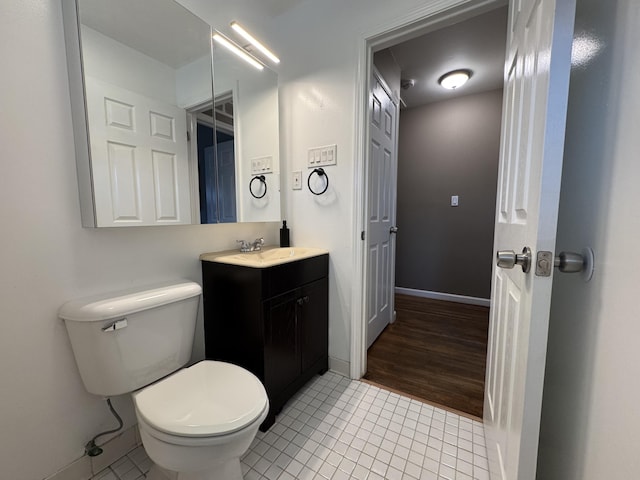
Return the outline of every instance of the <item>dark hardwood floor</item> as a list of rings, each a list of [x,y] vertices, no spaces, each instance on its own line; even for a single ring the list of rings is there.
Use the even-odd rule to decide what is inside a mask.
[[[397,294],[395,298],[396,321],[388,326],[368,350],[368,370],[364,378],[372,382],[457,411],[481,418],[483,409],[485,367],[488,330],[489,308]]]

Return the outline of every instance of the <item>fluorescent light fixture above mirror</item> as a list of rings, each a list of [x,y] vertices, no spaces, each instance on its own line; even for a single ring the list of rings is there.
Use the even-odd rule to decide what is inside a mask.
[[[247,52],[243,49],[227,38],[223,35],[216,31],[212,37],[214,41],[220,44],[245,61],[253,66],[259,70],[263,70],[264,66]]]
[[[471,76],[471,70],[462,69],[449,72],[445,74],[439,78],[438,82],[443,88],[452,90],[460,87],[468,81]]]
[[[230,25],[232,29],[240,35],[263,54],[273,62],[277,64],[280,63],[280,59],[272,52],[248,32],[240,25],[236,21],[232,21]]]

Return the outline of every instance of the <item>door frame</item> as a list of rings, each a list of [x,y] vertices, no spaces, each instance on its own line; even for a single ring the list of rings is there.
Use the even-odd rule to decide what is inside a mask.
[[[350,351],[350,377],[357,380],[363,377],[367,369],[366,305],[368,285],[367,280],[366,243],[361,236],[361,231],[366,233],[369,189],[368,180],[368,145],[369,141],[368,100],[371,73],[373,68],[373,52],[478,15],[507,4],[508,0],[439,0],[412,11],[401,17],[393,19],[369,32],[363,32],[360,36],[358,47],[358,60],[356,78],[355,145],[355,190],[360,195],[355,195],[354,210],[355,227],[353,239],[354,263],[353,267],[355,280],[352,295],[352,305]]]

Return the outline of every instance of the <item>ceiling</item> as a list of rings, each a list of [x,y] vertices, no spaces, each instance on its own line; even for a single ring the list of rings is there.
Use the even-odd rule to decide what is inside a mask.
[[[179,3],[173,0],[78,0],[81,23],[138,51],[176,69],[210,53],[210,26],[180,4],[183,3],[189,7],[190,2],[183,0]],[[237,11],[251,10],[260,18],[272,18],[296,7],[305,0],[236,0],[229,2],[222,0],[210,0],[208,6],[215,10],[216,27],[233,38],[233,34],[228,27],[230,20],[236,20]]]
[[[414,80],[414,87],[401,90],[401,97],[408,108],[460,96],[501,88],[503,84],[503,73],[506,43],[507,17],[507,7],[502,7],[461,22],[404,42],[388,48],[400,67],[402,80]],[[447,72],[460,69],[469,69],[473,73],[467,84],[456,90],[447,90],[438,85],[438,79]]]
[[[286,11],[291,9],[298,5],[303,0],[261,0],[258,4],[269,17],[274,17],[285,12]]]
[[[411,79],[416,82],[412,88],[400,92],[408,108],[453,97],[501,88],[503,80],[504,51],[506,42],[507,7],[503,7],[443,28],[388,48],[400,67],[403,79]],[[79,10],[82,23],[174,68],[178,68],[208,54],[209,50],[210,29],[208,25],[179,4],[171,0],[79,0]],[[274,17],[299,5],[303,0],[236,0],[242,3],[251,4],[264,17]],[[466,86],[454,91],[446,90],[438,85],[437,80],[443,73],[460,68],[469,69],[474,73]],[[217,17],[226,18],[225,9],[229,8],[228,17],[233,19],[235,8],[219,0],[214,0],[217,5],[216,9]]]
[[[81,23],[138,51],[176,69],[210,53],[210,26],[179,4],[171,0],[78,0],[80,20]]]

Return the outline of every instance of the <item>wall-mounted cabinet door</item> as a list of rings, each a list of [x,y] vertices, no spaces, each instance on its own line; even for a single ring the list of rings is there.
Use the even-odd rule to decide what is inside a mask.
[[[299,289],[270,299],[264,302],[264,353],[265,363],[264,367],[265,385],[269,395],[278,394],[295,381],[301,372],[300,350],[298,343],[299,332],[298,327],[298,311]]]

